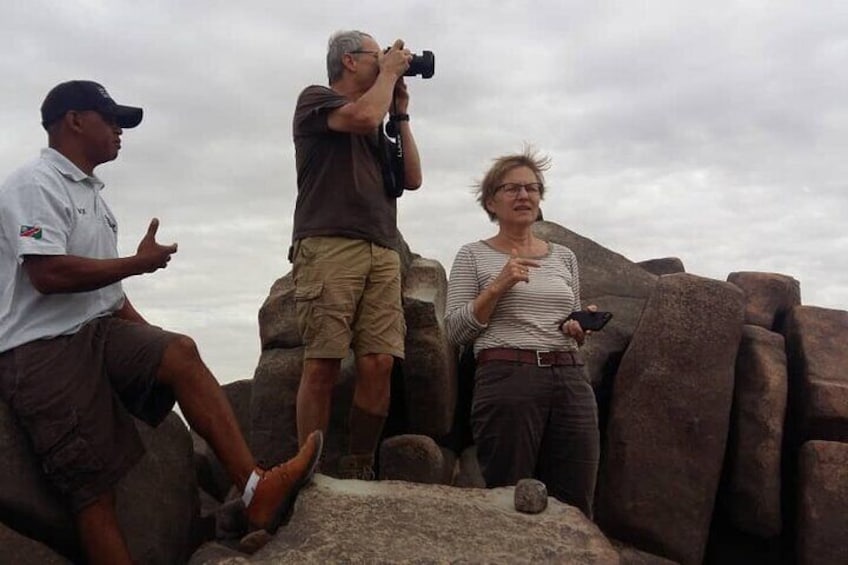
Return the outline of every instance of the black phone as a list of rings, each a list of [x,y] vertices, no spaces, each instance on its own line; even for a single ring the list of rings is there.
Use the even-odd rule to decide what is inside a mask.
[[[566,320],[576,320],[584,331],[588,330],[593,331],[599,331],[611,320],[613,316],[611,312],[595,311],[576,311],[571,313]]]

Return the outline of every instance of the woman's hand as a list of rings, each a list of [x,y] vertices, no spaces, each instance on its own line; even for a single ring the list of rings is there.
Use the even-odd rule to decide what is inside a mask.
[[[585,339],[589,332],[585,332],[576,320],[567,320],[560,326],[561,330],[567,337],[571,337],[577,342],[578,346],[583,346]]]
[[[530,270],[541,266],[538,261],[519,257],[517,250],[513,249],[509,259],[491,285],[495,287],[502,293],[507,291],[519,282],[529,282],[530,274]]]
[[[587,338],[592,332],[589,330],[584,331],[580,323],[575,320],[566,320],[560,327],[563,334],[574,339],[577,342],[578,346],[582,346]],[[587,306],[586,311],[597,311],[597,306],[593,304]]]

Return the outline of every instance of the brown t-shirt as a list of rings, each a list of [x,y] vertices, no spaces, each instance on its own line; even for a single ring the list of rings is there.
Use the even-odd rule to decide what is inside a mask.
[[[367,240],[390,249],[397,249],[396,199],[385,195],[380,163],[377,158],[377,129],[371,136],[332,131],[327,124],[327,113],[351,101],[327,87],[312,85],[303,90],[298,99],[293,122],[298,191],[294,216],[293,241],[312,236],[337,236]]]

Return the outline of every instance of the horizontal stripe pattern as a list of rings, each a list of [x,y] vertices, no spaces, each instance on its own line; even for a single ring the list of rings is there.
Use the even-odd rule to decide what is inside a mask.
[[[562,333],[558,328],[570,313],[580,308],[580,294],[579,275],[576,256],[568,247],[549,242],[549,252],[542,258],[533,258],[540,262],[540,268],[531,268],[529,282],[519,282],[501,297],[487,325],[479,323],[473,315],[473,301],[499,274],[511,256],[495,249],[485,242],[477,241],[465,245],[459,250],[452,266],[449,281],[445,323],[448,337],[454,344],[461,345],[473,342],[475,355],[482,349],[503,347],[542,350],[573,351],[577,349],[576,342]]]

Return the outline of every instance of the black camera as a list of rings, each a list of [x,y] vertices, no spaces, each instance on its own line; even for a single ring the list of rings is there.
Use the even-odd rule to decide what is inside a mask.
[[[424,50],[421,55],[412,54],[412,59],[408,68],[404,74],[404,76],[414,76],[419,75],[425,79],[431,78],[434,74],[435,60],[434,53],[428,50]]]

